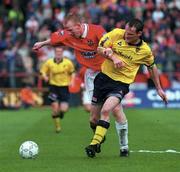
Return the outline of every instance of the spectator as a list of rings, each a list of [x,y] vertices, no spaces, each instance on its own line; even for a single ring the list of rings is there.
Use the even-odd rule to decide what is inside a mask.
[[[177,71],[176,63],[177,65],[180,60],[179,56],[180,24],[180,4],[179,0],[168,1],[156,0],[108,0],[110,1],[104,0],[93,1],[89,0],[85,1],[63,0],[65,1],[57,0],[49,1],[51,0],[39,0],[25,1],[19,0],[16,4],[11,0],[9,1],[2,1],[0,9],[1,14],[0,19],[0,40],[1,62],[6,63],[8,67],[11,63],[11,70],[12,68],[13,61],[10,63],[9,59],[1,59],[7,57],[7,53],[13,48],[9,48],[10,44],[13,45],[20,41],[31,49],[32,45],[38,40],[43,40],[49,37],[50,33],[58,29],[56,28],[61,28],[64,18],[69,11],[74,11],[83,16],[83,20],[90,23],[101,24],[108,32],[117,26],[123,28],[125,22],[133,17],[136,17],[143,20],[145,25],[144,36],[145,41],[149,43],[151,47],[156,47],[156,53],[165,56],[162,62],[168,64],[169,67],[163,69],[164,72],[173,72]],[[28,56],[33,62],[33,69],[34,71],[38,70],[42,54],[38,57],[30,52]],[[11,81],[13,80],[15,70],[13,69]]]

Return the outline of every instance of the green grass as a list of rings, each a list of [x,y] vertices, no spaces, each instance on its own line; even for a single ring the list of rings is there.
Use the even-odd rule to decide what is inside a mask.
[[[107,140],[102,147],[102,152],[92,159],[87,158],[83,148],[89,144],[92,136],[88,123],[89,115],[84,112],[82,108],[71,108],[62,121],[62,125],[63,131],[59,134],[55,134],[53,123],[50,117],[51,112],[50,108],[44,107],[46,108],[35,108],[27,110],[9,111],[0,111],[0,172],[53,172],[57,171],[68,172],[136,172],[175,172],[180,171],[180,154],[166,153],[162,154],[144,153],[132,152],[128,158],[119,158],[119,147],[113,117],[111,120],[111,126],[107,134]],[[174,149],[180,152],[180,127],[179,123],[180,115],[180,110],[172,109],[158,109],[125,109],[129,123],[129,145],[131,150],[138,150],[142,149],[149,150],[161,150]],[[27,140],[34,140],[39,146],[40,152],[37,158],[28,160],[23,159],[19,156],[18,151],[20,144]]]

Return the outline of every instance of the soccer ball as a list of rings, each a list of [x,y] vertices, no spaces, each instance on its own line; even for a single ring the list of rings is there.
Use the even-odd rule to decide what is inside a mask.
[[[38,155],[39,149],[38,145],[34,142],[32,141],[26,141],[22,143],[19,149],[19,153],[22,158],[29,159],[34,158]]]

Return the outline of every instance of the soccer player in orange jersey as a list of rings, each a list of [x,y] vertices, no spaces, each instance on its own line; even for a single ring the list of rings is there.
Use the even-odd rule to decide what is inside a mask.
[[[83,23],[81,22],[80,17],[75,14],[70,13],[66,17],[63,24],[64,28],[63,30],[59,30],[56,32],[52,33],[51,37],[48,40],[40,42],[35,43],[32,50],[36,51],[42,47],[48,45],[56,46],[59,45],[59,46],[64,45],[73,48],[76,56],[77,61],[83,66],[87,67],[87,69],[85,75],[85,89],[88,90],[89,94],[89,98],[91,101],[94,87],[94,79],[96,75],[100,72],[101,68],[101,64],[104,62],[105,58],[101,55],[97,53],[97,49],[100,39],[106,32],[103,28],[102,26],[98,25]],[[118,133],[121,133],[121,135],[118,135],[119,139],[121,138],[122,142],[127,144],[124,146],[128,147],[128,125],[126,117],[123,111],[123,109],[121,105],[117,105],[113,110],[113,115],[115,116],[116,122],[118,124],[116,128]],[[94,116],[95,113],[91,112],[90,119],[90,126],[94,132],[95,131],[97,124],[98,119],[99,121],[99,116]],[[122,146],[120,143],[120,147]]]

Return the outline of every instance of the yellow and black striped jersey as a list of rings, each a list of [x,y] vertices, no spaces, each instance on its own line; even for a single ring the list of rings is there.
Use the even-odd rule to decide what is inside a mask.
[[[147,66],[151,66],[154,62],[154,57],[150,48],[147,44],[147,43],[142,40],[139,44],[140,45],[131,45],[127,43],[124,39],[125,30],[123,29],[115,29],[110,32],[104,35],[101,39],[98,45],[106,48],[108,47],[112,48],[113,52],[114,52],[115,56],[124,62],[125,66],[121,68],[115,68],[113,62],[107,58],[104,62],[101,67],[103,73],[107,75],[113,79],[114,80],[123,82],[129,84],[133,82],[135,78],[137,72],[141,64],[143,64]]]
[[[48,76],[49,78],[49,84],[57,86],[67,86],[69,85],[71,80],[71,76],[74,71],[75,70],[74,65],[71,60],[67,59],[68,58],[63,58],[62,62],[58,63],[56,63],[54,58],[50,59],[49,59],[43,64],[42,65],[40,69],[40,72],[42,76]]]

